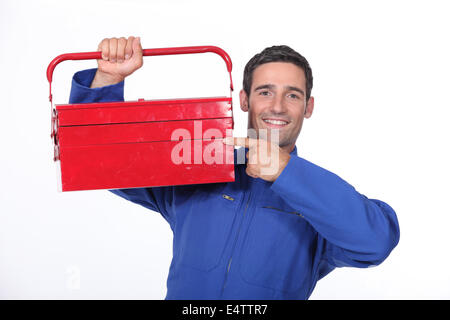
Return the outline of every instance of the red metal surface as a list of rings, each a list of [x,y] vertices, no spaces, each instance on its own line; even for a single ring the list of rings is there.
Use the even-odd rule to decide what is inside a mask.
[[[130,143],[155,142],[162,141],[171,141],[173,133],[178,129],[183,129],[188,131],[191,139],[201,139],[205,140],[204,135],[210,132],[219,135],[214,137],[219,139],[226,136],[226,130],[232,127],[232,118],[226,118],[224,119],[184,120],[179,121],[157,122],[124,123],[112,125],[97,125],[60,127],[58,133],[58,137],[60,145],[65,146],[81,146],[105,144]]]
[[[220,151],[219,156],[225,159],[223,164],[194,164],[195,152],[192,152],[192,159],[191,164],[173,164],[171,160],[171,152],[164,152],[172,149],[179,142],[169,141],[142,143],[109,144],[93,146],[60,147],[62,191],[126,188],[157,186],[192,184],[234,181],[233,146],[224,145],[221,140],[209,141],[199,141],[202,154],[209,144],[215,143]],[[193,151],[196,140],[190,140]]]
[[[62,191],[127,188],[190,184],[234,181],[234,163],[233,146],[224,145],[221,138],[230,135],[233,128],[232,97],[223,97],[155,100],[144,100],[120,102],[76,104],[63,104],[52,107],[52,137],[55,147],[54,160],[60,160]],[[207,46],[152,49],[144,49],[144,55],[180,54],[189,53],[214,52],[222,56],[227,65],[232,89],[231,70],[231,60],[225,51],[217,47]],[[53,71],[57,64],[65,60],[100,59],[100,52],[62,54],[51,62],[47,70],[47,75],[50,85],[50,102],[51,100],[51,84]],[[177,129],[184,133],[181,142],[178,135],[174,135]],[[191,147],[180,152],[180,145]],[[180,164],[180,155],[185,161]]]
[[[190,119],[221,118],[228,117],[232,117],[232,113],[231,98],[223,97],[221,98],[187,99],[149,101],[137,101],[102,103],[79,104],[69,105],[56,105],[56,109],[58,113],[58,118],[59,126],[116,123],[158,121],[164,121]]]

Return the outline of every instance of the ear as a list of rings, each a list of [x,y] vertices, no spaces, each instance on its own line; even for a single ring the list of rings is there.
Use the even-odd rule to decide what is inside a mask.
[[[247,112],[248,112],[248,105],[249,107],[248,98],[246,93],[242,88],[239,94],[240,100],[240,106],[242,111]]]
[[[311,96],[308,101],[306,106],[305,111],[304,118],[310,118],[313,112],[314,108],[314,97]]]

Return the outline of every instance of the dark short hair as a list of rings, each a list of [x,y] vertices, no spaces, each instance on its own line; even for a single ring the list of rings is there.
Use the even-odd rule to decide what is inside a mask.
[[[249,60],[244,69],[243,88],[249,98],[252,83],[253,71],[259,66],[266,63],[275,62],[289,62],[294,64],[301,68],[304,71],[306,80],[306,100],[308,101],[310,97],[313,84],[313,80],[312,71],[307,60],[300,54],[288,46],[284,45],[279,45],[266,48],[260,53],[257,54]]]

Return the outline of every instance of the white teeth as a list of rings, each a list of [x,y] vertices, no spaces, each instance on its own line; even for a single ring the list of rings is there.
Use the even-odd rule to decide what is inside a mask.
[[[263,120],[264,122],[277,125],[284,125],[288,123],[285,121],[280,120],[276,120],[266,119],[268,120]]]

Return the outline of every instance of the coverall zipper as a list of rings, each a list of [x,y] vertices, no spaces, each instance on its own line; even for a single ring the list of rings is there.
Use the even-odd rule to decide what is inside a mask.
[[[251,193],[250,193],[247,200],[246,204],[241,221],[240,221],[237,233],[235,237],[230,257],[227,264],[227,268],[224,281],[221,292],[221,294],[222,296],[227,283],[228,274],[231,266],[232,260],[232,259],[236,245],[245,216],[248,208],[251,197]]]

